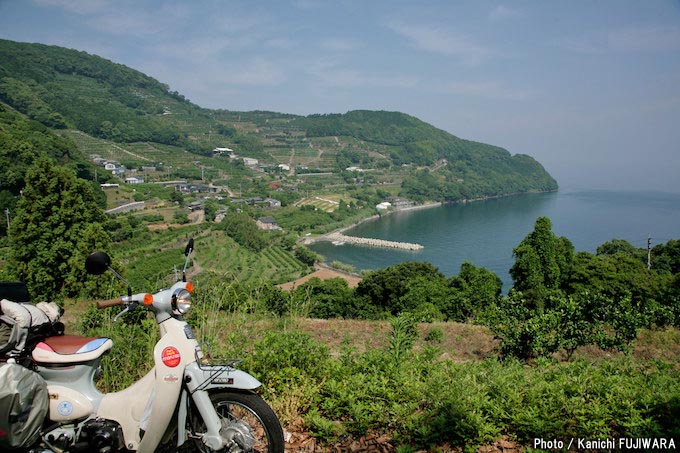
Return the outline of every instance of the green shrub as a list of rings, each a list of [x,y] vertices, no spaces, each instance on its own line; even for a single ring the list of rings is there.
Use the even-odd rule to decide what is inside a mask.
[[[440,343],[444,340],[444,335],[442,329],[438,327],[434,327],[429,330],[424,339],[429,343]]]

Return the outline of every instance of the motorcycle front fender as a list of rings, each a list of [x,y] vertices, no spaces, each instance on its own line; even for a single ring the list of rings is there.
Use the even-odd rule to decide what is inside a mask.
[[[192,393],[198,390],[208,390],[217,388],[224,389],[229,389],[252,390],[262,385],[257,379],[245,372],[226,365],[199,365],[197,361],[187,366],[184,373],[185,377],[184,381],[188,390]]]
[[[188,411],[189,396],[191,396],[207,427],[207,431],[204,441],[206,445],[215,450],[222,448],[220,435],[221,423],[209,398],[209,391],[214,389],[233,390],[252,390],[262,385],[257,379],[245,372],[225,365],[200,365],[195,362],[185,367],[184,378],[185,387],[182,392],[179,402],[178,415],[178,447],[184,443],[186,438],[186,423]]]

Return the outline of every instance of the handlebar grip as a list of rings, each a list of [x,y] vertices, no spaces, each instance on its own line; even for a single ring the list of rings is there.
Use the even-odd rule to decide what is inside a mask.
[[[106,300],[100,300],[96,301],[96,304],[97,308],[101,309],[120,305],[124,305],[123,297],[119,297],[117,298]]]

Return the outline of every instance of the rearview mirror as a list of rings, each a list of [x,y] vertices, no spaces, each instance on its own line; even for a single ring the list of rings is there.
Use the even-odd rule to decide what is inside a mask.
[[[86,258],[85,265],[86,271],[90,274],[96,275],[100,275],[104,273],[109,269],[111,264],[111,260],[109,256],[104,252],[99,251],[93,253]]]

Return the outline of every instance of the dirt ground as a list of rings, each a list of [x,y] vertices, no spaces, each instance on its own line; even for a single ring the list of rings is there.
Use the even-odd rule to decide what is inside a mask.
[[[339,355],[345,346],[360,352],[383,349],[387,347],[392,326],[388,321],[373,321],[349,319],[312,319],[306,318],[298,320],[297,328],[309,334],[316,340],[328,346],[332,355]],[[497,342],[487,327],[468,324],[449,322],[434,322],[418,324],[419,336],[414,345],[414,350],[420,350],[425,347],[427,343],[424,339],[433,330],[438,330],[442,334],[439,342],[434,343],[441,349],[440,360],[470,361],[483,359],[496,355]]]
[[[289,282],[279,285],[280,288],[286,290],[291,290],[299,286],[314,277],[324,280],[334,278],[342,278],[346,280],[350,288],[355,288],[361,280],[360,277],[339,271],[324,266],[318,265],[315,265],[316,271],[292,282]]]

